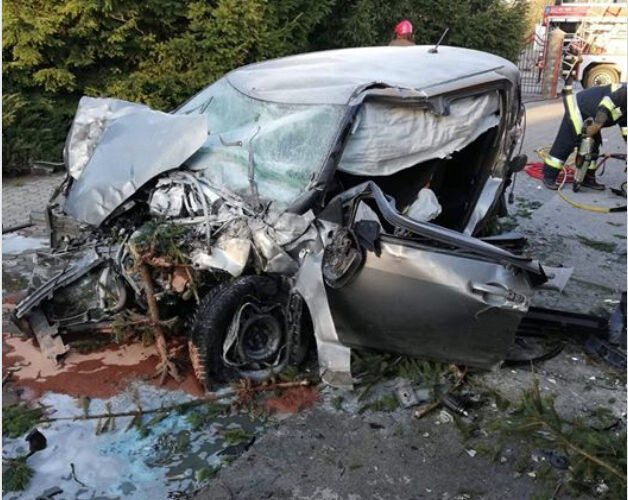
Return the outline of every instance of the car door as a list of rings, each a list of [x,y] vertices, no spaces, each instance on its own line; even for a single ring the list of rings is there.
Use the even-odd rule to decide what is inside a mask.
[[[490,367],[502,360],[513,341],[518,324],[528,308],[531,288],[526,272],[514,266],[459,252],[437,249],[407,239],[383,234],[380,238],[381,253],[367,252],[363,267],[349,284],[341,288],[327,290],[334,321],[341,343],[353,347],[365,347],[481,367]]]

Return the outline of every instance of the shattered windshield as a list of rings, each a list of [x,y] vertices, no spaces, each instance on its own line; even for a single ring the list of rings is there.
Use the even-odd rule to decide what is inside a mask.
[[[206,114],[208,121],[209,134],[205,143],[186,163],[186,167],[200,172],[212,183],[244,196],[259,195],[260,199],[273,201],[276,206],[284,208],[304,192],[324,163],[340,123],[344,107],[336,105],[301,105],[274,103],[256,100],[246,96],[235,89],[223,78],[194,97],[175,112],[182,114]]]

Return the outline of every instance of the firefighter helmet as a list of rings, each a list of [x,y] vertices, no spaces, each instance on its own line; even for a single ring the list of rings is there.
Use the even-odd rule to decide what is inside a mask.
[[[412,25],[409,21],[405,19],[401,21],[395,26],[394,31],[397,36],[398,37],[411,35],[413,31],[413,29]]]

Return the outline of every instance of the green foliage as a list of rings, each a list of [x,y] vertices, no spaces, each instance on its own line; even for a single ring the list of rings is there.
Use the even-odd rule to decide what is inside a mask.
[[[156,109],[170,110],[232,69],[245,64],[265,59],[314,50],[389,43],[394,25],[402,18],[409,18],[416,27],[418,43],[434,43],[447,25],[452,30],[446,43],[489,51],[515,60],[526,29],[527,0],[393,0],[384,3],[374,0],[213,0],[7,0],[2,4],[3,16],[3,171],[14,172],[36,160],[61,160],[61,149],[80,95],[109,96],[143,102]]]
[[[2,409],[2,435],[11,438],[17,438],[27,433],[40,421],[44,414],[44,410],[40,408],[30,408],[23,404],[6,405]]]
[[[602,241],[585,237],[586,236],[576,235],[577,239],[581,244],[602,252],[611,253],[617,248],[617,244],[613,242]]]
[[[390,394],[386,394],[379,399],[364,405],[358,410],[358,413],[361,414],[368,410],[382,412],[392,412],[398,408],[398,402],[395,396]]]
[[[205,466],[195,471],[195,480],[200,483],[208,480],[212,478],[217,474],[218,470],[217,468],[212,468]]]
[[[2,487],[3,493],[13,491],[23,491],[28,485],[34,473],[27,463],[27,456],[12,459],[8,459],[6,467],[3,467],[2,480]]]
[[[380,380],[388,378],[401,377],[409,379],[413,384],[424,385],[435,388],[446,380],[449,370],[445,364],[413,358],[363,350],[352,350],[352,371],[360,381],[360,385],[365,386],[358,399],[362,400],[366,397],[372,386]]]
[[[481,50],[497,54],[513,61],[517,59],[527,29],[526,20],[528,5],[527,0],[516,0],[509,2],[502,0],[397,0],[386,2],[376,0],[349,0],[336,3],[336,7],[313,37],[313,44],[318,48],[331,48],[351,46],[367,46],[388,44],[393,35],[393,28],[398,21],[403,18],[410,20],[415,30],[415,41],[419,44],[435,44],[446,28],[451,28],[445,44]]]
[[[2,160],[4,173],[15,174],[25,170],[36,160],[61,160],[66,132],[76,108],[76,102],[64,96],[48,97],[36,92],[20,92],[3,93],[2,102]]]
[[[217,417],[224,414],[228,407],[211,401],[206,403],[201,407],[191,412],[186,415],[186,420],[194,431],[198,430],[207,425],[215,421]]]
[[[235,445],[243,443],[248,443],[254,438],[253,434],[241,428],[230,428],[232,429],[227,429],[221,432],[221,436],[227,445]]]
[[[134,236],[131,242],[137,255],[149,254],[155,257],[163,257],[170,263],[182,263],[186,261],[186,253],[180,249],[182,240],[187,235],[187,230],[184,226],[172,224],[161,224],[156,221],[150,221],[143,226],[137,236]]]
[[[564,420],[556,411],[553,397],[541,395],[537,381],[532,388],[523,392],[520,401],[507,419],[501,417],[488,426],[493,430],[506,435],[518,435],[525,439],[528,446],[541,449],[553,449],[569,458],[572,479],[565,484],[571,493],[578,494],[584,492],[592,493],[595,486],[602,481],[609,487],[603,498],[622,499],[626,497],[626,429],[616,430],[617,420],[608,409],[599,408],[586,418],[577,418],[571,421]],[[522,461],[520,465],[521,470],[525,470],[530,462]],[[542,470],[536,474],[541,476]]]

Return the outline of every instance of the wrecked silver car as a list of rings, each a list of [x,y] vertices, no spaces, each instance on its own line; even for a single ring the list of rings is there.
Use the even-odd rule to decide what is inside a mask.
[[[82,97],[65,148],[67,176],[48,206],[52,251],[41,259],[34,273],[32,293],[17,305],[13,318],[23,331],[35,336],[48,357],[55,358],[68,351],[62,337],[82,331],[133,332],[154,337],[162,360],[162,374],[178,375],[174,355],[167,342],[174,334],[187,335],[195,375],[205,384],[237,377],[263,378],[300,363],[315,342],[321,378],[332,385],[351,385],[350,348],[364,347],[488,368],[502,362],[536,287],[562,287],[568,273],[507,250],[508,237],[481,237],[489,222],[504,211],[503,194],[521,159],[513,158],[520,134],[519,74],[514,64],[487,53],[443,46],[436,52],[419,46],[348,49],[306,54],[249,65],[227,74],[171,113],[156,112],[143,105],[112,99]]]

